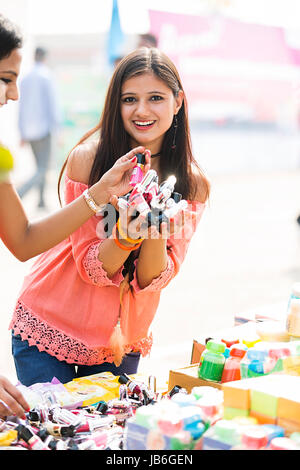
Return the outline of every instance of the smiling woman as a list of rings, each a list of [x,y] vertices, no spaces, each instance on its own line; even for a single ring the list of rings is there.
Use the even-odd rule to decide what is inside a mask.
[[[124,239],[121,212],[122,208],[116,204],[116,197],[111,198],[112,205],[90,220],[67,239],[38,258],[24,281],[10,325],[13,332],[13,353],[19,380],[27,386],[33,383],[51,381],[54,376],[64,383],[81,376],[107,371],[116,375],[136,373],[141,355],[146,356],[152,348],[152,335],[150,328],[159,304],[161,292],[177,274],[188,250],[189,244],[199,222],[209,193],[209,183],[194,159],[191,148],[186,99],[178,73],[172,61],[158,49],[141,48],[124,57],[116,67],[110,82],[99,124],[85,135],[70,152],[61,172],[59,184],[65,170],[65,200],[70,203],[103,177],[115,165],[116,155],[134,151],[145,155],[146,162],[150,163],[150,154],[158,155],[153,161],[160,184],[171,175],[176,179],[176,191],[189,200],[188,209],[164,231],[161,226],[151,237],[152,227],[145,227],[145,236],[139,238],[138,229],[143,213],[129,221],[128,229],[132,228],[132,235]]]
[[[160,151],[164,136],[178,112],[182,104],[184,91],[180,90],[174,95],[171,89],[160,79],[150,72],[146,74],[135,76],[129,79],[123,84],[121,96],[121,114],[124,124],[125,129],[131,137],[133,143],[140,142],[141,145],[147,146],[154,155]]]

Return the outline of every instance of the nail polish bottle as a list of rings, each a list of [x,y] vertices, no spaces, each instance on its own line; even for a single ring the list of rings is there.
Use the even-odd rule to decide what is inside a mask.
[[[137,160],[137,162],[132,172],[129,183],[132,186],[134,186],[142,181],[143,177],[143,170],[145,163],[145,155],[141,153],[137,153],[139,154],[136,154]]]

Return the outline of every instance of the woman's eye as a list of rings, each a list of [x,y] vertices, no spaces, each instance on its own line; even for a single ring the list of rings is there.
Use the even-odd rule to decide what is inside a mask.
[[[124,103],[130,103],[134,102],[135,98],[133,97],[125,97],[123,100]]]
[[[151,100],[154,101],[159,101],[163,99],[162,97],[158,95],[155,95],[151,97]]]
[[[6,84],[12,83],[11,82],[11,80],[10,79],[0,78],[0,80],[4,82]]]

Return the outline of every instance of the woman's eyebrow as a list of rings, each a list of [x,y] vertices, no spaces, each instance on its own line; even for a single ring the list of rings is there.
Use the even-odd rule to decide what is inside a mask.
[[[147,94],[156,94],[154,93],[159,94],[165,95],[167,94],[161,91],[155,90],[147,92]],[[126,95],[134,95],[138,94],[133,92],[127,91],[129,92],[125,92],[121,94],[121,96]]]
[[[3,73],[10,74],[16,77],[18,76],[16,72],[8,70],[7,71],[5,70],[1,70],[0,68],[0,73]]]

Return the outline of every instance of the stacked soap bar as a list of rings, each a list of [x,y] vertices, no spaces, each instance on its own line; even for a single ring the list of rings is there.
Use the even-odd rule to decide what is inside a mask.
[[[300,373],[300,341],[282,342],[275,342],[259,341],[252,347],[248,349],[245,356],[240,364],[241,378],[259,377],[265,375],[277,372],[295,373],[296,372]]]
[[[124,438],[124,447],[128,450],[185,450],[189,449],[200,450],[202,446],[202,436],[206,430],[221,418],[222,412],[223,395],[221,391],[211,387],[194,387],[191,394],[183,393],[177,393],[168,399],[166,398],[153,405],[139,407],[136,411],[135,416],[127,420]]]
[[[289,438],[285,436],[285,430],[280,426],[267,424],[261,425],[257,424],[255,419],[251,418],[238,419],[236,418],[232,420],[220,420],[212,427],[207,430],[203,437],[202,450],[290,450],[300,450],[298,436],[296,435]]]
[[[300,377],[291,375],[281,374],[271,374],[271,375],[231,382],[222,385],[222,389],[224,394],[224,412],[223,417],[226,419],[232,419],[238,416],[250,416],[256,418],[259,424],[276,424],[283,427],[288,434],[300,431]]]

